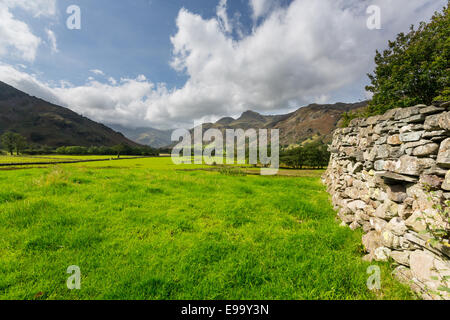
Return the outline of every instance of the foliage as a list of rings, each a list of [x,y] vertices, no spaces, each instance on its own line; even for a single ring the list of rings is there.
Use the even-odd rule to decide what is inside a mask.
[[[399,33],[395,41],[389,41],[388,48],[381,53],[377,50],[375,58],[376,67],[373,74],[368,74],[371,84],[365,89],[373,93],[373,99],[369,102],[368,115],[382,114],[389,109],[400,107],[407,107],[422,103],[430,104],[435,100],[448,101],[450,97],[450,67],[449,63],[450,53],[450,30],[449,5],[440,12],[436,12],[429,23],[421,22],[416,30],[412,25],[408,34]]]
[[[434,245],[439,244],[445,245],[450,247],[450,200],[447,200],[442,203],[436,193],[432,191],[429,186],[425,186],[425,190],[428,195],[428,201],[433,203],[432,207],[436,212],[439,218],[440,222],[438,223],[433,223],[436,219],[436,217],[426,213],[423,213],[423,217],[417,218],[424,222],[426,226],[425,234],[431,235],[430,243]]]
[[[97,147],[93,146],[88,148],[79,146],[72,146],[60,147],[56,149],[56,154],[67,155],[134,155],[151,156],[155,156],[159,154],[157,150],[147,146],[139,147],[130,147],[126,145],[120,145],[109,147]]]
[[[329,161],[330,155],[327,145],[320,141],[315,141],[317,142],[307,143],[301,146],[295,148],[284,150],[280,153],[280,162],[290,167],[298,169],[303,169],[304,167],[317,168],[322,168],[327,166]]]
[[[22,136],[19,134],[11,132],[6,132],[1,136],[1,140],[2,144],[12,156],[14,151],[16,151],[17,156],[18,155],[26,148],[27,144],[26,138]]]

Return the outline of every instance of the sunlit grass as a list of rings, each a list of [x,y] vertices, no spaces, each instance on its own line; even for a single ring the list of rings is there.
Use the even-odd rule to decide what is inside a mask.
[[[178,169],[200,168],[209,166],[174,165],[168,157],[71,164],[13,171],[0,171],[0,299],[141,299],[406,299],[411,297],[410,291],[392,279],[388,265],[382,263],[382,290],[378,293],[370,292],[366,286],[368,263],[362,261],[361,234],[339,226],[317,171],[301,178],[285,177],[237,176],[205,171],[182,171]],[[71,265],[79,265],[82,275],[81,290],[68,291],[66,268]]]

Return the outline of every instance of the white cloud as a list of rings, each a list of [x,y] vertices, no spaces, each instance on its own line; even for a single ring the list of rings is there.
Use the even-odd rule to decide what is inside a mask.
[[[364,92],[364,83],[360,83],[363,76],[372,70],[375,49],[381,49],[399,32],[408,30],[409,25],[430,18],[434,10],[439,10],[446,4],[446,0],[375,0],[371,1],[327,0],[316,1],[296,0],[287,7],[278,7],[270,12],[256,11],[264,16],[259,24],[255,26],[251,33],[238,40],[232,38],[224,23],[226,15],[226,1],[219,2],[217,17],[206,19],[185,9],[180,10],[176,22],[178,31],[171,39],[173,47],[172,67],[188,76],[187,82],[180,88],[168,89],[165,84],[154,84],[143,75],[133,79],[105,79],[105,83],[92,80],[81,86],[52,86],[31,75],[8,66],[0,66],[0,79],[25,91],[70,108],[98,121],[119,123],[132,126],[148,125],[163,128],[179,124],[188,125],[195,119],[213,119],[219,116],[236,115],[248,109],[270,112],[312,102],[328,102],[338,91],[357,86]],[[369,4],[379,5],[382,10],[382,30],[368,30],[366,26],[366,9]]]
[[[98,75],[104,76],[105,75],[103,71],[98,69],[93,69],[91,70],[90,71],[90,72],[95,74]]]
[[[21,21],[15,19],[14,17],[7,7],[0,3],[0,57],[8,55],[25,60],[26,61],[31,62],[35,59],[37,50],[41,42],[41,39],[33,34],[29,28],[28,25]]]
[[[45,30],[48,38],[48,40],[50,43],[51,50],[52,54],[58,53],[59,51],[57,44],[57,41],[55,33],[51,30],[49,29],[47,29]]]
[[[274,0],[250,0],[250,5],[252,9],[253,13],[253,19],[256,20],[261,17],[265,16],[271,8],[274,3]]]
[[[43,16],[54,16],[56,13],[56,0],[1,0],[0,3],[2,3],[6,6],[10,8],[20,8],[32,14],[36,17]]]
[[[228,19],[227,10],[227,0],[220,0],[216,10],[217,10],[217,15],[220,26],[222,27],[224,31],[229,33],[232,31],[232,27]]]

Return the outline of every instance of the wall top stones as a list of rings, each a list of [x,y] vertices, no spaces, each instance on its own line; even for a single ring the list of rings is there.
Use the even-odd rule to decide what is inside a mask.
[[[362,228],[364,232],[363,243],[368,253],[365,260],[384,260],[391,259],[400,266],[395,270],[399,279],[413,281],[413,289],[427,299],[450,299],[449,292],[437,290],[443,286],[450,287],[450,281],[444,283],[447,276],[450,276],[450,246],[445,241],[437,245],[431,246],[428,235],[423,232],[428,226],[449,229],[448,221],[442,219],[435,205],[440,204],[445,210],[446,202],[450,197],[450,101],[436,105],[419,105],[407,108],[389,109],[385,114],[364,119],[353,119],[347,128],[338,129],[334,132],[333,141],[330,146],[331,156],[329,167],[323,178],[343,225],[353,229]],[[428,190],[434,190],[431,199]]]

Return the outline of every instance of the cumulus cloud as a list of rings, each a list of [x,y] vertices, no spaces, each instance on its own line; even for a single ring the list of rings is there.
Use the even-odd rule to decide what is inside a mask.
[[[37,50],[41,42],[41,39],[32,33],[27,24],[14,18],[13,14],[9,10],[4,4],[0,3],[0,56],[10,55],[24,60],[30,62],[34,61]]]
[[[182,8],[176,20],[178,31],[170,40],[173,46],[172,68],[189,76],[187,82],[180,88],[169,88],[164,84],[155,84],[143,76],[117,81],[111,78],[105,83],[92,80],[81,86],[73,87],[51,86],[30,75],[9,66],[0,67],[0,79],[52,102],[57,102],[98,121],[135,126],[147,125],[163,128],[180,125],[187,125],[197,119],[214,119],[220,116],[235,115],[249,109],[270,112],[302,105],[312,102],[327,102],[337,91],[358,85],[364,88],[364,83],[360,83],[366,72],[372,71],[375,48],[381,49],[399,32],[408,30],[409,25],[430,18],[433,12],[446,4],[445,0],[381,0],[365,1],[323,0],[319,1],[295,0],[286,7],[276,6],[265,12],[263,2],[251,1],[255,16],[262,17],[260,23],[254,26],[252,33],[236,40],[230,33],[233,26],[226,13],[226,1],[218,1],[217,16],[208,19]],[[366,26],[366,8],[374,4],[382,8],[382,30],[368,30]]]
[[[273,4],[274,4],[274,0],[250,0],[250,5],[252,9],[253,13],[253,19],[256,20],[261,17],[265,16],[268,12]]]

